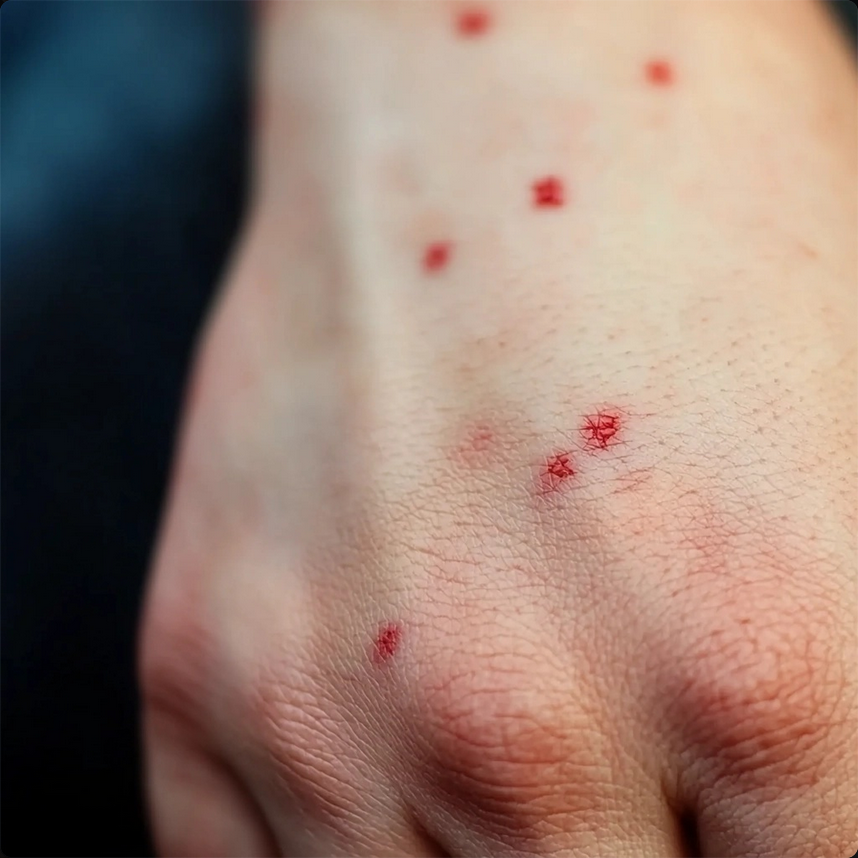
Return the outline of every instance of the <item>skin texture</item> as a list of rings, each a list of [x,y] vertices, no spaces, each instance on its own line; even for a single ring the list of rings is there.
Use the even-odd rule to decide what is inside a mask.
[[[848,55],[820,9],[808,3],[505,3],[499,5],[270,3],[261,10],[251,212],[198,348],[140,639],[148,786],[155,835],[163,855],[392,855],[779,856],[846,858],[858,848],[858,705],[856,620],[856,80]],[[534,182],[560,180],[563,205],[534,206]],[[440,240],[456,247],[441,266],[426,270],[425,249]]]

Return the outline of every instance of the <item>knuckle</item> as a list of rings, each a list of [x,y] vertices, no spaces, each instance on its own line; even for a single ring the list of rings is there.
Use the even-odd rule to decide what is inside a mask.
[[[201,720],[206,701],[210,698],[215,652],[214,639],[202,619],[199,611],[185,609],[180,601],[169,603],[163,599],[154,599],[148,607],[142,630],[138,667],[139,683],[142,702],[147,711],[169,716],[175,719],[196,724]]]
[[[674,724],[700,756],[717,763],[716,768],[763,782],[775,773],[787,775],[792,783],[817,778],[821,759],[829,755],[854,718],[855,681],[829,622],[808,616],[801,621],[775,611],[773,616],[752,618],[723,616],[720,621],[712,621],[671,670]]]
[[[576,814],[590,820],[602,800],[611,776],[606,763],[612,756],[600,727],[599,704],[582,689],[576,696],[576,680],[529,643],[511,641],[507,636],[487,634],[471,629],[481,639],[480,654],[462,658],[441,650],[427,656],[417,701],[422,731],[418,737],[426,770],[443,802],[480,818],[493,829],[530,840],[550,832],[561,817],[566,827]]]
[[[813,537],[809,527],[786,528],[789,517],[772,515],[755,502],[707,491],[691,491],[670,506],[675,518],[666,545],[672,552],[663,562],[672,565],[658,619],[650,634],[656,683],[663,694],[657,710],[665,713],[670,735],[683,754],[699,761],[706,772],[740,776],[748,787],[782,776],[797,787],[818,777],[820,766],[849,724],[856,688],[853,664],[856,652],[854,599],[842,589],[844,558],[835,545]]]

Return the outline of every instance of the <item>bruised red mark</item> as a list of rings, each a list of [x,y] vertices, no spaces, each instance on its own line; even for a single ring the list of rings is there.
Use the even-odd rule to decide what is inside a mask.
[[[620,418],[618,413],[600,410],[595,414],[585,416],[580,430],[585,440],[585,446],[589,449],[605,449],[617,442],[617,434],[620,428]]]
[[[657,86],[667,86],[673,83],[674,76],[673,69],[667,61],[658,59],[648,62],[645,69],[647,78],[650,83]]]
[[[562,182],[557,178],[552,176],[548,176],[534,182],[532,186],[534,198],[534,205],[538,207],[558,207],[563,205],[564,201],[564,190]]]
[[[394,655],[398,648],[401,640],[401,628],[398,624],[392,623],[388,623],[381,627],[375,641],[375,646],[373,654],[373,661],[378,664],[386,661]]]
[[[545,462],[540,474],[540,490],[542,494],[548,494],[559,490],[562,484],[569,479],[574,477],[575,473],[570,454],[566,452],[550,455]]]
[[[451,247],[448,242],[435,242],[426,248],[423,259],[423,265],[425,270],[430,271],[436,271],[444,267],[447,263],[450,257]]]
[[[485,33],[489,27],[490,21],[489,15],[484,10],[476,9],[472,9],[459,13],[457,20],[457,26],[459,33],[464,36],[471,37],[481,35]]]

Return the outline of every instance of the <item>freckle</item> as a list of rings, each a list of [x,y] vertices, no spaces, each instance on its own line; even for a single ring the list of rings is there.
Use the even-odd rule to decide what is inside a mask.
[[[395,623],[388,623],[381,626],[375,641],[375,645],[373,653],[373,661],[377,664],[381,664],[391,658],[397,650],[400,644],[402,631],[400,626]]]
[[[423,266],[426,271],[436,271],[446,266],[449,260],[451,249],[449,242],[436,242],[429,245],[424,252],[423,262]]]
[[[559,491],[562,485],[575,476],[575,472],[570,452],[558,452],[548,457],[543,463],[539,477],[539,492],[544,495]]]
[[[458,31],[462,36],[471,37],[482,35],[488,30],[490,23],[490,19],[488,13],[481,9],[470,9],[460,13],[457,18],[457,27]]]
[[[667,61],[660,59],[650,61],[646,64],[645,71],[647,79],[651,84],[657,86],[668,86],[673,83],[674,73],[670,64]]]
[[[564,203],[564,188],[562,182],[556,176],[546,176],[532,183],[533,198],[533,202],[536,207],[561,207]]]
[[[581,425],[580,431],[585,441],[585,449],[593,450],[598,449],[605,449],[619,442],[617,435],[621,427],[620,415],[616,411],[600,410],[594,414],[586,415]]]

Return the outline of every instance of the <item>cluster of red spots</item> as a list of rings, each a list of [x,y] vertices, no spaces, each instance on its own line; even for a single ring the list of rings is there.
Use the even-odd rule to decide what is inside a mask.
[[[381,626],[375,640],[373,655],[373,660],[376,664],[380,664],[386,661],[394,655],[398,648],[401,640],[402,631],[400,626],[395,623],[388,623]]]
[[[650,60],[646,65],[645,70],[647,80],[652,84],[658,86],[667,86],[671,84],[674,76],[672,67],[667,61],[660,59]]]
[[[542,494],[546,494],[558,491],[563,483],[574,476],[575,472],[572,462],[571,454],[567,452],[554,453],[546,459],[540,474],[540,490]]]
[[[547,176],[536,181],[532,184],[533,198],[534,205],[538,207],[558,207],[563,205],[564,201],[564,188],[560,179],[554,176]]]
[[[585,450],[603,450],[619,442],[618,435],[621,428],[621,409],[600,409],[584,416],[580,428]],[[542,462],[539,473],[538,494],[544,498],[559,492],[578,475],[571,451],[565,450],[551,453]],[[395,622],[381,624],[374,640],[372,661],[379,666],[392,658],[400,647],[402,635],[402,626]],[[489,424],[480,422],[472,424],[467,433],[467,438],[460,448],[460,453],[481,454],[496,444],[495,433]],[[620,491],[634,490],[648,479],[648,472],[635,470],[622,479],[625,484],[621,486]]]
[[[490,26],[490,19],[488,13],[481,9],[470,9],[460,12],[457,18],[457,29],[460,34],[467,37],[472,37],[484,34]]]
[[[592,415],[586,415],[580,429],[585,441],[586,447],[590,449],[605,449],[616,442],[616,436],[620,427],[620,420],[618,414],[604,411],[600,411]]]
[[[436,271],[446,266],[450,256],[451,246],[448,242],[436,242],[431,244],[426,248],[423,259],[423,266],[426,271]]]

